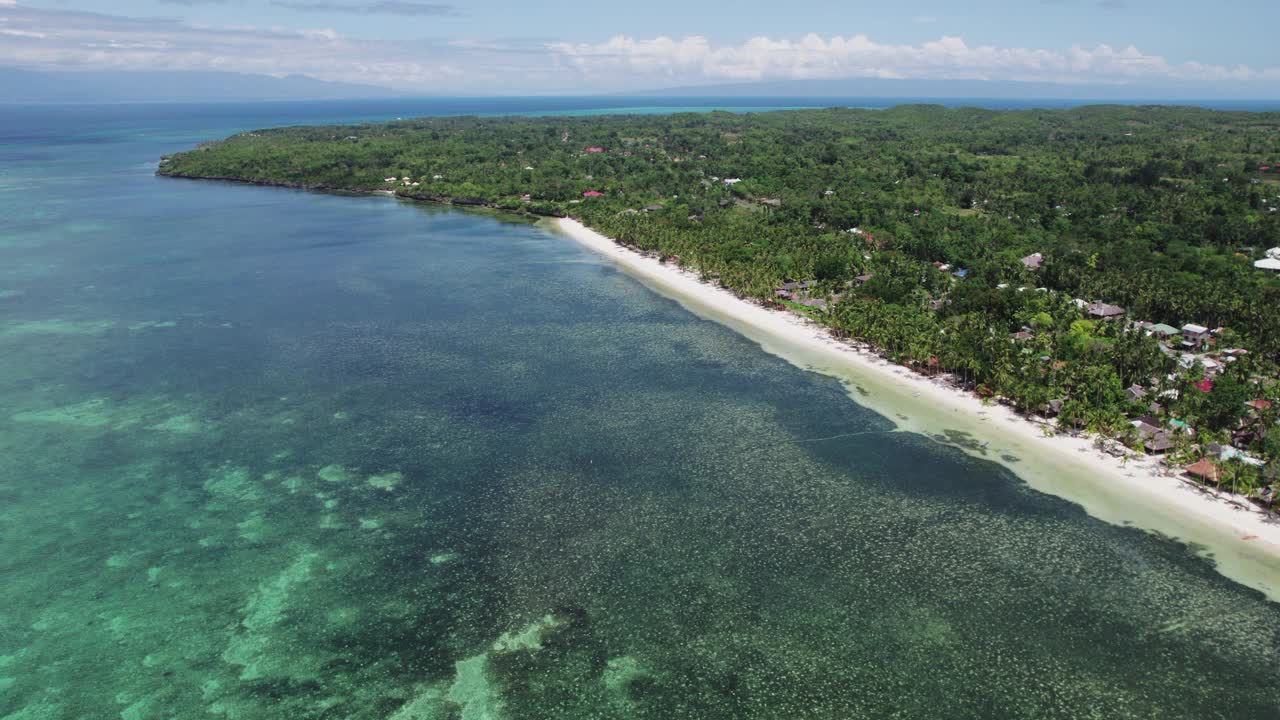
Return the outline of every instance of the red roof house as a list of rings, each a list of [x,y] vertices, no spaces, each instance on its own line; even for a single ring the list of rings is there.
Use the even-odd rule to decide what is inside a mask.
[[[594,190],[583,192],[583,196],[589,198],[600,197],[604,196],[604,193]]]
[[[1212,381],[1207,378],[1194,384],[1194,386],[1203,392],[1208,393],[1212,392],[1214,385]]]
[[[586,148],[585,152],[590,153],[601,153],[605,152],[604,148],[598,147],[590,147]]]

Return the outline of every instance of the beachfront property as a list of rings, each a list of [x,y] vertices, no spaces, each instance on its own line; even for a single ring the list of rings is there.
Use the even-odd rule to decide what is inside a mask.
[[[1134,383],[1124,390],[1125,399],[1148,414],[1129,422],[1133,430],[1126,443],[1113,445],[1112,451],[1123,453],[1125,444],[1148,456],[1163,457],[1167,455],[1208,452],[1217,464],[1239,461],[1258,467],[1245,459],[1249,455],[1235,446],[1248,446],[1262,428],[1258,416],[1272,408],[1270,401],[1256,400],[1245,404],[1239,426],[1230,436],[1230,446],[1196,445],[1197,429],[1177,417],[1161,419],[1165,409],[1161,402],[1179,397],[1179,391],[1163,385],[1163,380],[1152,377],[1149,385]],[[1175,347],[1185,350],[1200,349],[1213,342],[1214,331],[1203,325],[1188,322],[1181,328],[1163,323],[1136,321],[1128,324],[1127,329],[1160,338],[1162,350],[1184,370],[1202,370],[1204,377],[1191,385],[1196,390],[1210,396],[1215,390],[1214,377],[1237,357],[1238,350],[1223,350],[1217,353],[1175,352]],[[808,292],[817,287],[817,280],[783,282],[775,291],[775,298],[797,303],[805,308],[827,311],[840,299],[839,294],[828,299],[808,296]],[[1075,305],[1088,317],[1101,320],[1118,320],[1126,313],[1122,307],[1101,302],[1089,303],[1078,301]],[[1046,418],[1058,417],[1069,398],[1057,398],[1040,407],[1038,413]],[[1025,326],[1009,335],[1011,343],[1027,343],[1037,336],[1032,328]],[[1046,371],[1060,372],[1068,369],[1068,363],[1044,355]],[[845,287],[855,287],[869,281],[874,275],[867,273],[845,282]],[[929,304],[933,310],[943,308],[946,297],[932,300]],[[926,367],[931,375],[936,373],[938,365],[936,358]],[[935,262],[933,266],[944,272],[951,269],[944,263]],[[1077,428],[1084,427],[1078,418],[1070,424]],[[1253,499],[1261,505],[1265,500],[1255,494]],[[957,271],[952,275],[963,276],[965,271]]]
[[[1184,468],[1184,471],[1189,475],[1206,483],[1219,484],[1221,477],[1220,469],[1216,463],[1206,457]]]

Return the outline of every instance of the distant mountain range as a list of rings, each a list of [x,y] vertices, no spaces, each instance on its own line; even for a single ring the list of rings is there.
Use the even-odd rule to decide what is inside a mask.
[[[73,71],[49,72],[0,67],[0,104],[45,103],[212,102],[344,99],[375,99],[404,97],[405,93],[375,86],[330,82],[299,75],[280,77],[208,71]]]
[[[1164,84],[1124,85],[1079,85],[1039,82],[964,80],[910,80],[855,78],[851,79],[793,80],[688,86],[622,93],[631,96],[658,97],[764,97],[990,99],[1025,100],[1042,99],[1132,102],[1137,101],[1241,100],[1257,97],[1257,88],[1227,83],[1199,86]],[[1279,94],[1267,102],[1275,103],[1280,98]]]

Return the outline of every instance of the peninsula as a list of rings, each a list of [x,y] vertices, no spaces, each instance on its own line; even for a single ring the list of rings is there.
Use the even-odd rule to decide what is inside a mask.
[[[161,160],[160,175],[370,193],[570,219],[670,268],[682,268],[735,295],[826,328],[836,339],[868,347],[886,362],[1037,420],[1045,434],[1092,434],[1101,449],[1269,509],[1280,490],[1274,461],[1280,460],[1280,383],[1280,312],[1280,114],[1234,113],[1171,107],[1090,107],[1057,111],[998,111],[905,105],[888,110],[837,109],[740,115],[727,113],[571,118],[436,118],[342,127],[300,127],[249,132]]]

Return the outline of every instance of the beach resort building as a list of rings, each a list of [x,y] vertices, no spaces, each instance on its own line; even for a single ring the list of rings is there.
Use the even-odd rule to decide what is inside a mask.
[[[1203,458],[1197,462],[1184,468],[1184,471],[1189,475],[1195,478],[1208,483],[1218,484],[1221,478],[1221,474],[1218,465],[1208,458]]]

